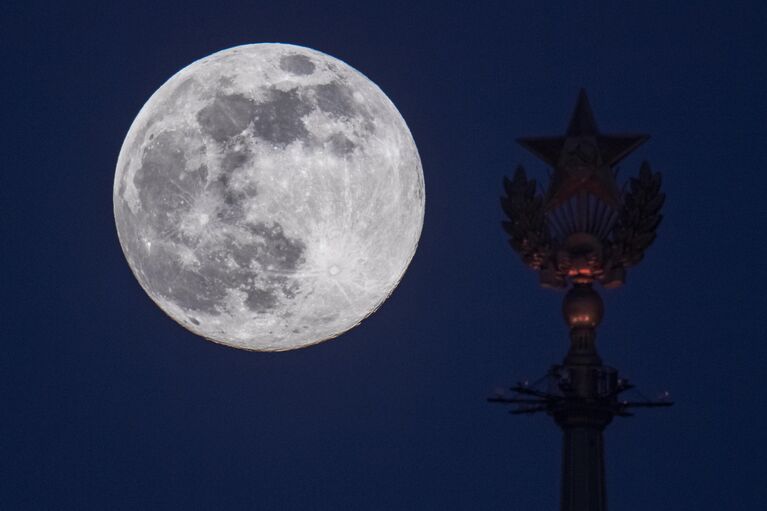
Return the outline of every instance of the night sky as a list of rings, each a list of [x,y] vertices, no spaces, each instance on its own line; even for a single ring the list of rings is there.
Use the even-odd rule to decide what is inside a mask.
[[[1,8],[3,76],[1,217],[2,309],[0,500],[1,509],[552,510],[558,507],[561,434],[548,416],[508,416],[504,408],[484,402],[496,387],[538,377],[565,355],[569,339],[560,312],[563,293],[539,288],[537,278],[509,247],[500,225],[502,181],[521,162],[534,177],[545,178],[545,165],[514,142],[518,136],[563,134],[580,88],[585,86],[602,132],[650,132],[652,139],[621,164],[621,180],[636,174],[643,158],[663,174],[667,200],[658,239],[622,289],[605,292],[606,314],[597,339],[601,355],[651,397],[668,389],[677,405],[614,421],[606,433],[608,502],[612,510],[676,509],[681,510],[760,509],[767,498],[764,439],[767,302],[765,298],[767,158],[767,8],[763,2],[223,2],[13,2]],[[342,337],[309,348],[286,353],[252,353],[216,345],[185,331],[154,305],[133,277],[118,243],[112,212],[112,186],[118,153],[131,122],[150,95],[171,75],[193,61],[230,46],[257,42],[283,42],[307,46],[340,58],[369,77],[390,97],[408,124],[420,152],[426,183],[426,216],[420,246],[401,284],[379,311]]]

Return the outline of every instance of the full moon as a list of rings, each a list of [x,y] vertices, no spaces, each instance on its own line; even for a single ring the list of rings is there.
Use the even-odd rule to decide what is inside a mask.
[[[160,308],[183,327],[210,340],[241,349],[271,351],[296,349],[338,336],[375,311],[397,286],[416,250],[423,223],[425,197],[422,165],[410,131],[394,105],[374,83],[341,60],[308,48],[283,44],[253,44],[226,49],[190,64],[168,80],[150,98],[133,121],[118,157],[113,194],[115,222],[123,252],[140,285]]]

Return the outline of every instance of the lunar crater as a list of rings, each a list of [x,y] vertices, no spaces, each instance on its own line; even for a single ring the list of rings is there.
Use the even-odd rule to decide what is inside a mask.
[[[213,101],[197,113],[197,121],[203,132],[218,142],[223,142],[244,131],[251,123],[255,114],[256,102],[240,94],[230,94],[222,96],[216,96]]]
[[[315,66],[311,59],[305,55],[299,54],[292,54],[290,55],[286,55],[280,58],[280,68],[293,74],[300,75],[309,75],[313,73],[315,69]]]
[[[273,143],[284,146],[296,140],[304,140],[308,133],[303,122],[303,116],[307,114],[312,110],[311,106],[302,100],[295,89],[285,91],[272,87],[268,92],[268,99],[255,105],[253,120],[253,128],[256,136]]]

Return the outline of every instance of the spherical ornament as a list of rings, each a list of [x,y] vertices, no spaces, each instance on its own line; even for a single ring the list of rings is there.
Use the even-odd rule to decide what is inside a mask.
[[[422,227],[424,211],[424,182],[419,156],[409,130],[393,104],[373,82],[340,60],[307,48],[280,44],[258,44],[230,48],[193,63],[169,79],[146,103],[131,126],[119,156],[114,185],[114,214],[121,245],[131,268],[142,287],[163,311],[189,330],[214,341],[243,349],[276,351],[303,347],[341,334],[375,311],[396,287],[414,254]]]
[[[563,313],[566,323],[572,328],[586,327],[591,328],[598,326],[602,319],[604,307],[603,302],[600,296],[590,285],[582,284],[576,284],[568,291],[563,303]]]

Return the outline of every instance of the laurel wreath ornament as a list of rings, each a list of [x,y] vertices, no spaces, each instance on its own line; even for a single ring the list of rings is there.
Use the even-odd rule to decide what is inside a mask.
[[[653,173],[648,162],[644,161],[641,166],[639,176],[630,180],[629,187],[623,198],[623,207],[613,228],[610,242],[606,248],[608,267],[620,267],[627,268],[638,264],[643,258],[646,250],[656,238],[656,231],[662,220],[662,216],[660,212],[665,200],[665,194],[660,191],[661,185],[661,174],[657,172]]]
[[[502,226],[509,236],[509,243],[527,265],[536,270],[540,270],[552,256],[552,242],[546,220],[543,198],[540,194],[536,194],[537,184],[535,179],[528,179],[524,167],[520,164],[516,169],[513,179],[504,178],[504,188],[507,196],[501,198],[501,205],[509,220],[502,222]]]

